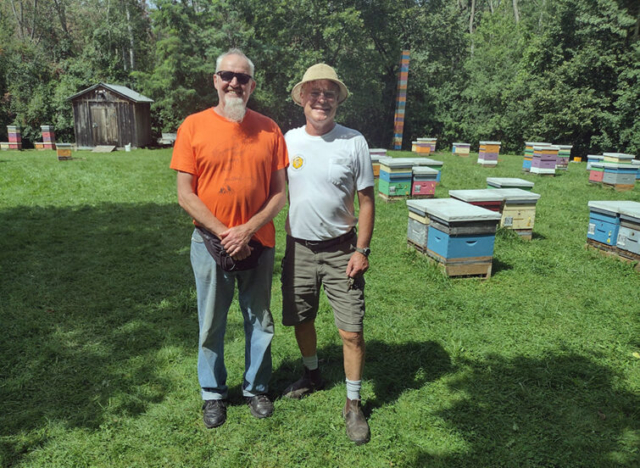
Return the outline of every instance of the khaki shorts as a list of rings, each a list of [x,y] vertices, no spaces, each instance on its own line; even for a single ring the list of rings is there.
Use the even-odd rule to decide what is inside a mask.
[[[337,327],[342,330],[352,332],[359,332],[363,330],[363,322],[365,311],[364,291],[365,281],[362,275],[350,282],[345,272],[350,258],[355,250],[357,237],[355,233],[343,242],[325,249],[309,247],[287,236],[285,256],[282,261],[282,272],[281,277],[283,301],[283,325],[289,326],[315,319],[318,311],[321,284],[334,311],[334,320]]]

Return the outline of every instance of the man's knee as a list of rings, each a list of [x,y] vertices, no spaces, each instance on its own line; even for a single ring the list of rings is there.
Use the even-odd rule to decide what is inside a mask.
[[[362,331],[358,332],[352,332],[340,330],[340,335],[344,344],[350,347],[355,348],[364,348],[364,339]]]

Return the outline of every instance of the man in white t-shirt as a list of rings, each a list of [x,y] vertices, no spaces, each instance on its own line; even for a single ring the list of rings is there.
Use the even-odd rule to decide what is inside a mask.
[[[347,435],[356,444],[367,443],[370,437],[370,430],[361,406],[360,390],[365,353],[365,342],[363,337],[364,299],[364,274],[369,266],[370,243],[374,225],[374,178],[367,142],[360,133],[335,123],[335,115],[338,107],[349,95],[348,89],[338,78],[334,69],[325,64],[317,64],[307,70],[302,80],[290,92],[294,101],[305,109],[306,125],[288,132],[285,136],[291,163],[287,171],[290,205],[286,226],[288,236],[282,266],[283,325],[295,327],[295,335],[303,358],[304,375],[285,390],[284,397],[300,398],[324,387],[318,364],[315,322],[322,285],[334,312],[334,320],[343,343],[344,367],[346,376],[347,398],[343,411]],[[354,203],[357,194],[360,211],[357,218]]]

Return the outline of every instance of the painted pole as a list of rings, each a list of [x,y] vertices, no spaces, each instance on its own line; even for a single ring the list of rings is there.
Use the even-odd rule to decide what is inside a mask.
[[[403,131],[404,123],[407,89],[410,55],[410,50],[403,50],[402,54],[400,71],[397,90],[396,109],[394,117],[394,149],[399,151],[402,147]]]

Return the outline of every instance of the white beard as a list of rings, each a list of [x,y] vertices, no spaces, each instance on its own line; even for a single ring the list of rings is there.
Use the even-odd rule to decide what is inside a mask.
[[[239,122],[243,120],[246,112],[246,107],[244,102],[242,98],[225,96],[225,100],[224,115],[227,119],[235,122]]]

